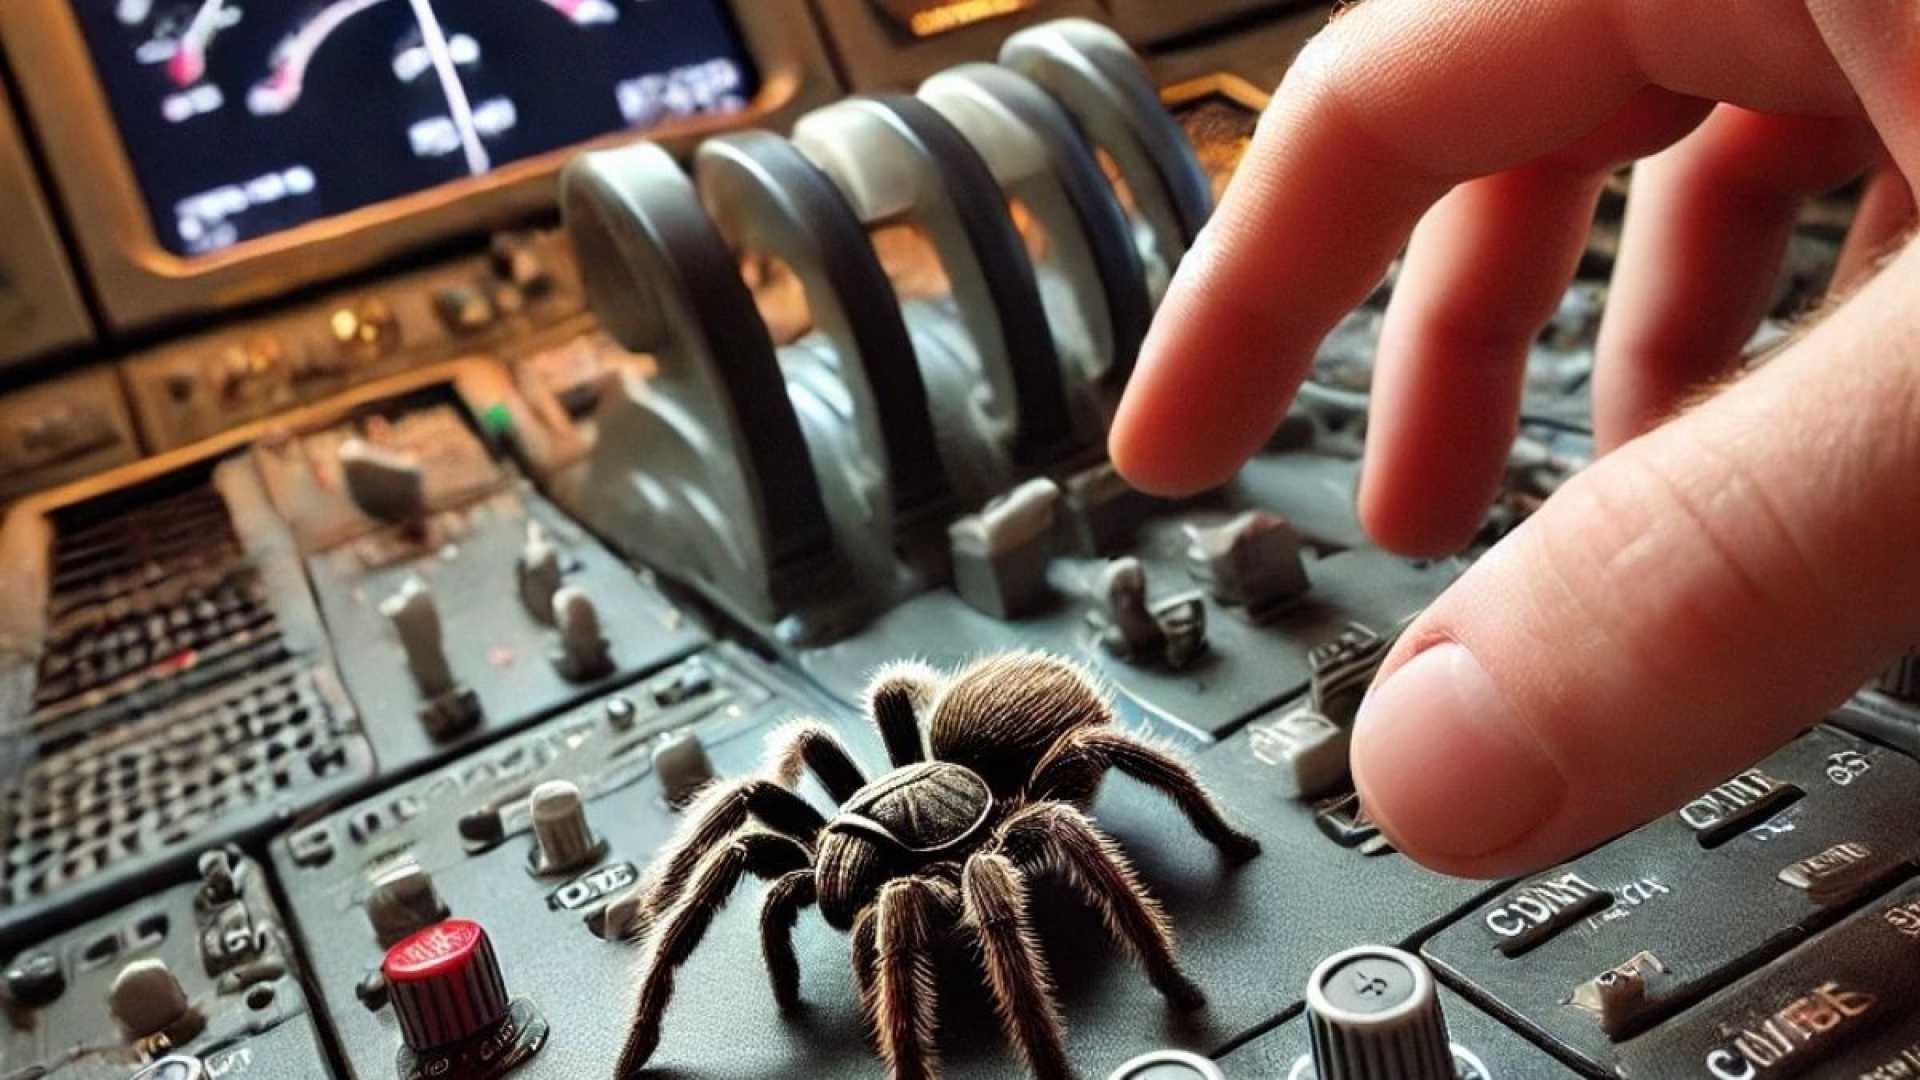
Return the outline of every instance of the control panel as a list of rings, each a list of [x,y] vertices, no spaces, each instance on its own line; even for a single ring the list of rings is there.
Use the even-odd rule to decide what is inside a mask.
[[[1822,729],[1695,799],[1680,810],[1582,858],[1508,888],[1427,944],[1426,955],[1466,986],[1515,1014],[1568,1056],[1596,1070],[1640,1073],[1627,1062],[1649,1059],[1633,1049],[1645,1032],[1813,935],[1913,871],[1920,835],[1909,810],[1920,795],[1920,765],[1890,751]],[[1669,1026],[1689,1027],[1709,1021],[1682,1019]]]
[[[288,835],[273,848],[302,938],[315,944],[314,970],[356,1077],[386,1077],[399,1053],[468,1052],[461,1038],[420,1037],[390,969],[412,938],[435,927],[484,928],[506,985],[487,1015],[523,1031],[536,1017],[555,1034],[515,1067],[515,1076],[560,1077],[599,1073],[617,1057],[645,947],[637,892],[664,849],[706,817],[715,793],[734,779],[776,775],[775,753],[804,717],[833,730],[863,770],[888,760],[878,730],[736,650],[711,652]],[[1248,739],[1239,737],[1197,755],[1199,777],[1259,843],[1263,854],[1238,865],[1192,839],[1185,823],[1154,791],[1115,776],[1091,811],[1125,850],[1179,932],[1186,969],[1211,1003],[1170,1030],[1166,1003],[1143,978],[1117,964],[1069,890],[1035,910],[1067,1021],[1067,1052],[1085,1075],[1098,1075],[1169,1037],[1204,1054],[1296,1006],[1314,962],[1352,935],[1400,942],[1474,898],[1485,887],[1431,875],[1400,857],[1343,847],[1318,826],[1314,807],[1277,797]],[[813,916],[802,916],[793,934],[805,1023],[764,983],[753,895],[746,891],[717,914],[680,976],[651,1068],[701,1077],[872,1073],[847,939]],[[989,1002],[956,988],[941,1010],[947,1075],[990,1077],[1010,1074]],[[810,780],[799,789],[821,815],[847,796]],[[1341,907],[1340,895],[1379,897],[1365,912]],[[1129,730],[1153,727],[1139,712],[1124,713]],[[951,967],[967,971],[966,950],[956,950]],[[1318,868],[1310,878],[1294,871],[1305,859]]]
[[[264,835],[294,814],[338,797],[371,777],[375,767],[360,715],[341,687],[332,648],[284,522],[274,512],[258,477],[243,459],[200,462],[101,492],[82,487],[16,505],[5,521],[8,651],[0,660],[0,698],[7,706],[0,737],[11,770],[0,820],[7,855],[0,865],[0,942],[18,943],[125,896],[140,881],[186,868],[206,847]]]
[[[10,1019],[0,1037],[0,1065],[13,1077],[57,1077],[63,1080],[200,1080],[231,1076],[268,1077],[274,1080],[326,1080],[334,1075],[323,1050],[297,950],[262,867],[234,849],[214,846],[198,859],[195,880],[152,893],[132,904],[13,953],[0,971]]]
[[[403,371],[578,327],[585,304],[561,239],[549,231],[527,230],[496,234],[482,252],[364,287],[346,289],[246,325],[185,337],[127,361],[125,368],[130,397],[153,449],[162,451],[190,445],[238,426],[331,398],[346,390]]]
[[[325,620],[336,640],[343,682],[354,700],[375,703],[381,715],[369,729],[376,756],[387,773],[405,773],[656,669],[696,649],[706,637],[681,611],[545,499],[498,451],[462,404],[421,395],[344,423],[256,445],[252,457],[276,505],[291,523]]]
[[[0,544],[0,1007],[0,1076],[118,1080],[858,1076],[1123,1080],[1896,1077],[1919,1069],[1920,662],[1910,656],[1770,756],[1662,818],[1525,880],[1481,883],[1430,873],[1399,853],[1362,807],[1347,761],[1360,700],[1407,623],[1594,455],[1587,388],[1622,200],[1610,191],[1583,270],[1531,355],[1521,426],[1496,509],[1458,557],[1405,561],[1370,545],[1352,510],[1375,352],[1392,276],[1330,335],[1292,411],[1249,465],[1217,490],[1175,501],[1134,492],[1104,457],[1105,434],[1157,306],[1249,144],[1273,70],[1193,66],[1245,47],[1278,67],[1316,17],[1263,1],[778,2],[858,93],[838,101],[774,63],[753,73],[792,124],[592,147],[558,176],[560,213],[411,265],[151,340],[121,365],[30,387],[32,409],[0,412],[0,487],[165,452],[14,503]],[[121,5],[188,100],[247,4],[212,0],[195,40],[164,6]],[[631,15],[634,0],[520,2],[552,34],[585,36]],[[505,8],[477,20],[458,79],[530,99],[523,83],[485,80]],[[432,3],[332,7],[347,35],[453,10]],[[1832,261],[1832,224],[1795,234],[1796,267]],[[424,38],[392,62],[426,80],[439,49]],[[1818,288],[1810,268],[1782,286],[1781,313]]]
[[[73,480],[134,462],[141,455],[141,444],[114,370],[98,367],[20,390],[9,396],[0,412],[0,498],[19,496],[47,485]]]

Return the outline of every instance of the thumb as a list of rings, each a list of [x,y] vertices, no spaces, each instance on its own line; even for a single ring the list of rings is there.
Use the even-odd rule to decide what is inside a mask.
[[[1398,848],[1439,871],[1478,877],[1515,876],[1568,857],[1677,806],[1807,729],[1920,636],[1920,303],[1920,246],[1909,246],[1885,271],[1789,349],[1711,401],[1615,452],[1569,483],[1531,520],[1478,563],[1404,634],[1361,710],[1353,742],[1354,774],[1363,804]]]

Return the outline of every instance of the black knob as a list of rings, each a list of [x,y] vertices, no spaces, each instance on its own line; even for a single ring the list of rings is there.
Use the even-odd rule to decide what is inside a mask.
[[[28,1007],[38,1007],[56,1000],[64,991],[66,985],[65,976],[57,954],[49,950],[36,950],[19,956],[6,968],[3,977],[8,995],[15,1004]]]

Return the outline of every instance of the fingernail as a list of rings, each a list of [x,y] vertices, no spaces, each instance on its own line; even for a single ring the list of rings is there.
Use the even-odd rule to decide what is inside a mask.
[[[1368,695],[1357,716],[1353,764],[1367,810],[1398,845],[1411,856],[1453,860],[1477,858],[1513,846],[1540,827],[1557,811],[1568,789],[1560,770],[1518,720],[1486,670],[1466,647],[1452,642],[1435,645],[1401,667]]]

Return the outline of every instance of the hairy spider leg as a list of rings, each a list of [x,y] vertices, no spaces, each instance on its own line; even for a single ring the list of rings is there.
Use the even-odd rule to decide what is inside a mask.
[[[638,924],[625,928],[627,936],[640,936],[677,904],[703,859],[752,821],[810,850],[827,822],[821,814],[797,794],[768,779],[750,778],[714,785],[688,809],[688,822],[646,874],[639,886],[643,898],[637,916]]]
[[[878,954],[877,936],[878,920],[876,908],[870,905],[857,914],[850,934],[850,957],[856,990],[863,1008],[871,1015],[874,990],[877,976]]]
[[[868,689],[868,711],[884,742],[891,765],[896,768],[924,761],[927,757],[920,716],[938,696],[944,685],[944,679],[929,666],[912,660],[887,665],[875,675]]]
[[[948,883],[909,877],[887,883],[877,899],[876,972],[869,1008],[882,1059],[887,1063],[892,1080],[936,1080],[939,1076],[937,965],[935,951],[942,927],[951,925],[958,913],[958,898]]]
[[[838,803],[866,784],[865,777],[836,735],[818,721],[799,721],[777,729],[767,736],[760,777],[713,784],[687,808],[687,823],[665,849],[636,889],[642,898],[637,917],[639,925],[626,928],[629,936],[641,933],[676,903],[690,873],[705,854],[753,819],[772,830],[792,837],[812,849],[826,820],[791,789],[804,769],[811,769]]]
[[[674,991],[674,974],[698,945],[715,917],[748,873],[764,880],[773,880],[807,867],[812,859],[809,851],[791,838],[770,833],[749,833],[741,835],[703,860],[695,874],[685,902],[661,923],[649,951],[634,1009],[634,1020],[615,1073],[616,1080],[629,1077],[645,1065],[659,1045],[662,1017]]]
[[[790,872],[776,881],[769,891],[760,913],[760,925],[763,955],[777,1003],[783,1012],[791,1011],[799,1005],[800,970],[792,939],[793,932],[801,914],[817,902],[815,871],[809,868]]]
[[[1122,729],[1102,726],[1077,729],[1066,736],[1043,757],[1028,788],[1033,801],[1058,800],[1083,805],[1090,801],[1104,775],[1114,769],[1162,793],[1182,810],[1197,832],[1233,861],[1244,861],[1259,855],[1262,847],[1256,839],[1232,825],[1191,769],[1175,756]]]
[[[1054,984],[1028,916],[1028,899],[1024,879],[1010,860],[999,854],[978,854],[967,861],[962,880],[965,924],[978,938],[984,972],[1004,1033],[1037,1080],[1068,1080],[1073,1074],[1065,1053],[1063,1028],[1054,996]]]
[[[1171,925],[1159,904],[1148,894],[1116,843],[1097,828],[1081,811],[1066,803],[1050,802],[1033,805],[1015,814],[999,829],[999,847],[1031,881],[1046,873],[1063,873],[1099,910],[1110,937],[1139,960],[1153,986],[1176,1008],[1193,1009],[1205,1005],[1204,993],[1179,967]]]
[[[837,734],[822,722],[811,718],[787,723],[770,735],[768,742],[773,775],[783,786],[791,788],[797,785],[803,768],[811,772],[836,804],[844,803],[868,783],[867,777]]]

